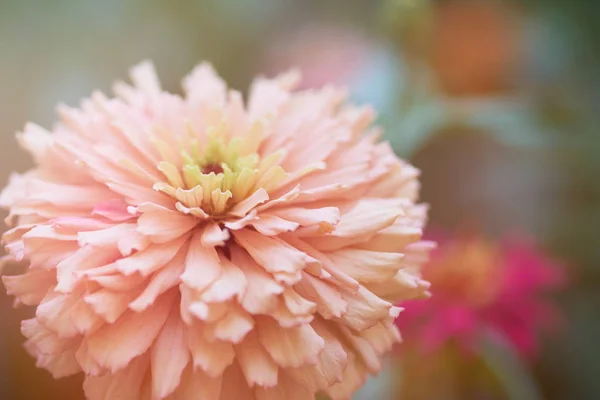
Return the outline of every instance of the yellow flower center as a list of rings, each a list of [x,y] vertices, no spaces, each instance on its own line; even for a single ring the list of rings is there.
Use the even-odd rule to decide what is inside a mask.
[[[157,166],[167,180],[154,183],[154,188],[176,199],[179,211],[199,217],[222,216],[234,206],[261,188],[267,192],[276,188],[290,176],[278,164],[284,152],[276,152],[261,159],[254,144],[256,136],[250,135],[245,141],[241,136],[229,139],[225,125],[216,128],[212,128],[207,131],[207,140],[201,144],[191,129],[189,142],[182,144],[178,162],[168,161],[169,157],[164,150],[167,144],[155,138],[154,143],[164,159]]]

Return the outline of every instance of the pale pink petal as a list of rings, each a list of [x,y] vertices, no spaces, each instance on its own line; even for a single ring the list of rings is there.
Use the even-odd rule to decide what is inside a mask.
[[[140,312],[146,309],[155,303],[156,299],[165,292],[179,284],[181,280],[181,276],[185,267],[185,254],[181,251],[179,254],[159,271],[154,274],[150,279],[142,293],[129,304],[129,308],[137,312]]]
[[[242,342],[235,347],[236,355],[239,363],[247,382],[250,387],[254,387],[256,385],[266,387],[271,387],[276,385],[278,381],[278,367],[259,341],[256,332],[253,331],[247,334]]]
[[[56,272],[51,270],[37,270],[33,269],[22,275],[8,276],[3,276],[2,280],[6,288],[7,294],[14,296],[22,303],[26,305],[38,305],[50,289],[56,285]]]
[[[190,354],[187,348],[187,330],[179,315],[177,307],[174,307],[171,312],[152,348],[151,358],[151,362],[153,393],[157,398],[162,399],[174,392],[180,383],[182,373],[187,365],[190,358]]]
[[[193,362],[194,366],[199,367],[210,376],[214,378],[220,377],[225,369],[234,361],[235,352],[232,344],[227,342],[219,341],[210,342],[204,337],[203,328],[201,324],[197,322],[188,327],[188,343],[189,349],[193,358]]]
[[[361,331],[374,325],[389,314],[392,304],[386,302],[362,286],[356,293],[343,293],[342,296],[348,304],[348,308],[341,318],[344,324],[357,331]]]
[[[206,63],[199,64],[184,80],[183,86],[188,96],[188,100],[193,104],[219,105],[225,102],[226,88],[226,84],[218,76],[210,64]]]
[[[263,213],[250,223],[251,227],[252,226],[260,233],[266,236],[276,236],[282,233],[294,231],[299,227],[298,223],[289,221],[279,217],[265,213]]]
[[[167,243],[175,240],[184,235],[191,230],[198,224],[198,220],[194,218],[159,206],[148,204],[143,204],[137,208],[141,215],[137,221],[137,230],[142,234],[151,238],[154,243]]]
[[[143,356],[135,359],[123,369],[111,375],[107,374],[103,376],[87,376],[83,386],[86,397],[90,400],[105,400],[128,399],[139,399],[142,383],[146,374],[148,366],[147,356]]]
[[[343,373],[348,364],[347,354],[339,340],[329,329],[326,323],[320,320],[313,322],[313,327],[320,336],[324,338],[325,342],[324,350],[320,353],[317,365],[315,367],[309,366],[305,366],[285,371],[289,376],[304,387],[309,388],[312,392],[323,391],[334,384],[342,381]]]
[[[182,282],[190,287],[199,291],[203,290],[215,281],[221,274],[221,267],[218,254],[213,247],[205,247],[202,243],[202,232],[195,232],[190,240],[190,244],[185,263],[185,270],[181,277]]]
[[[292,400],[314,400],[314,393],[312,392],[306,387],[288,377],[282,373],[278,380],[279,381],[277,386],[267,388],[259,386],[256,390],[256,400],[277,400],[281,399]]]
[[[49,371],[55,379],[58,379],[73,375],[81,371],[81,369],[75,357],[75,351],[71,350],[57,354],[40,354],[35,351],[29,342],[26,342],[25,347],[29,354],[37,358],[36,365],[39,368],[43,368]]]
[[[246,334],[252,330],[254,326],[254,321],[252,316],[239,307],[231,306],[231,309],[217,322],[210,327],[213,329],[208,329],[205,333],[209,340],[219,340],[236,344],[242,341]]]
[[[102,289],[94,293],[84,296],[84,301],[93,309],[95,313],[103,318],[107,323],[114,323],[127,309],[129,304],[137,295],[139,291],[116,292],[105,289]]]
[[[232,248],[232,261],[242,270],[245,276],[247,284],[246,291],[241,301],[242,306],[248,311],[253,314],[267,313],[273,309],[277,303],[277,296],[284,291],[284,287],[278,283],[256,263],[253,259],[248,256],[246,252],[238,248]]]
[[[112,325],[105,325],[87,339],[90,354],[100,365],[109,369],[113,373],[126,366],[136,357],[145,353],[156,339],[168,316],[173,302],[175,300],[174,293],[164,295],[158,300],[153,308],[139,313],[128,311]],[[118,342],[109,338],[119,337]]]
[[[233,232],[235,238],[249,253],[253,258],[269,272],[273,273],[276,278],[287,282],[286,276],[278,273],[290,274],[292,282],[300,279],[299,272],[311,264],[318,264],[318,262],[305,254],[288,245],[280,239],[276,238],[269,238],[246,229]]]
[[[249,211],[253,209],[260,204],[264,203],[265,201],[269,200],[269,196],[266,190],[259,188],[251,195],[237,204],[229,213],[234,216],[241,217],[245,216]]]
[[[242,371],[237,362],[236,362],[227,369],[223,375],[223,382],[235,382],[235,384],[228,385],[224,383],[222,386],[221,396],[219,400],[239,399],[240,400],[255,400],[256,398],[253,389],[249,388],[245,381]]]
[[[142,251],[133,254],[128,257],[116,261],[117,269],[125,275],[130,275],[135,273],[139,273],[146,276],[167,264],[180,250],[187,240],[187,236],[183,236],[174,241],[162,244],[154,244]]]
[[[336,264],[339,269],[361,283],[382,282],[392,278],[402,266],[401,261],[404,255],[397,253],[390,253],[364,250],[352,248],[345,248],[327,254],[330,260]]]
[[[258,335],[261,343],[276,363],[282,367],[299,367],[306,364],[316,364],[318,361],[318,356],[324,348],[325,343],[323,338],[319,336],[311,326],[307,324],[298,327],[290,328],[282,328],[272,319],[268,317],[262,317],[257,322]]]
[[[230,238],[229,230],[225,229],[221,229],[219,225],[215,223],[208,223],[205,228],[202,234],[201,238],[201,242],[203,246],[208,247],[224,246],[226,241]]]
[[[181,383],[178,390],[173,396],[173,400],[216,400],[220,398],[222,387],[222,377],[212,378],[207,375],[199,369],[195,370],[189,367],[184,371]]]
[[[108,219],[116,222],[120,222],[128,220],[134,217],[128,210],[127,207],[129,206],[126,202],[121,199],[112,199],[110,200],[98,203],[95,205],[92,211],[92,215],[96,215],[101,216]]]
[[[230,299],[235,296],[239,301],[244,295],[246,287],[246,278],[242,270],[225,258],[224,258],[219,261],[221,268],[220,276],[201,294],[200,299],[205,302],[210,303],[216,303],[223,302]],[[191,287],[186,280],[183,281]]]

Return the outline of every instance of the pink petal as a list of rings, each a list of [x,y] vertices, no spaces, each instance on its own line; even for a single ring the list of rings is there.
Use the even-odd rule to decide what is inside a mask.
[[[186,327],[180,317],[177,308],[173,308],[158,337],[152,348],[151,361],[153,392],[154,396],[161,399],[166,397],[177,389],[180,382],[183,371],[187,365],[190,358],[190,353],[187,347]]]
[[[148,204],[138,206],[138,211],[143,212],[137,221],[137,230],[142,234],[151,238],[154,243],[166,243],[175,240],[184,235],[195,227],[199,222],[197,219],[171,210],[154,205]]]
[[[185,271],[181,277],[182,282],[191,288],[201,291],[205,289],[217,279],[221,273],[221,265],[218,254],[214,248],[202,246],[202,232],[195,232],[190,240],[190,244],[185,263]]]
[[[256,385],[261,386],[270,387],[276,385],[278,381],[278,367],[271,358],[259,341],[256,332],[252,331],[247,334],[242,342],[235,347],[237,359],[249,386],[252,387]]]
[[[236,247],[232,249],[232,257],[233,261],[244,273],[247,283],[246,291],[241,302],[242,306],[249,312],[253,314],[267,313],[275,307],[277,303],[277,296],[284,291],[284,287],[272,279],[272,277],[267,273],[242,249]]]
[[[262,188],[258,188],[254,193],[243,200],[234,206],[228,214],[239,217],[245,216],[249,211],[253,209],[260,204],[264,203],[265,201],[269,200],[269,196],[267,192]]]
[[[194,370],[189,366],[184,372],[181,383],[178,390],[173,396],[173,400],[215,400],[220,398],[223,380],[221,376],[214,378],[210,377],[200,370]]]
[[[158,269],[162,267],[172,260],[188,240],[188,236],[181,236],[178,240],[162,244],[154,244],[142,251],[136,253],[128,257],[120,259],[115,263],[119,271],[126,275],[130,275],[135,273],[139,273],[144,276],[149,275]]]
[[[313,392],[322,391],[334,384],[342,381],[343,373],[347,366],[348,361],[346,352],[338,339],[331,332],[324,321],[316,320],[312,325],[317,333],[325,340],[325,345],[324,349],[320,354],[316,366],[305,366],[287,370],[286,373],[293,379],[300,384]]]
[[[209,247],[224,246],[226,242],[230,237],[229,230],[220,228],[219,224],[212,222],[208,222],[202,234],[201,240],[202,246]]]
[[[113,199],[98,203],[95,205],[92,211],[92,215],[98,215],[108,219],[112,221],[119,222],[125,221],[130,219],[134,217],[131,213],[128,212],[127,207],[129,206],[124,200],[120,199]]]
[[[351,248],[346,248],[327,254],[331,261],[336,264],[336,267],[353,278],[362,283],[385,281],[395,276],[397,272],[402,266],[401,261],[404,255],[396,253],[389,253]]]
[[[2,280],[6,288],[8,294],[16,297],[23,304],[32,306],[40,303],[48,291],[56,285],[56,272],[52,270],[39,270],[33,269],[22,275],[8,276],[3,276]]]
[[[277,364],[282,367],[299,367],[306,364],[316,364],[318,361],[318,356],[324,348],[325,343],[323,338],[318,335],[311,326],[307,324],[292,328],[282,328],[272,319],[268,317],[261,317],[257,322],[258,335],[261,343]]]
[[[172,304],[175,299],[174,293],[169,293],[162,296],[151,309],[138,313],[128,311],[112,325],[105,325],[87,339],[90,355],[101,365],[109,369],[114,373],[128,365],[131,360],[147,351],[157,337],[169,314]],[[119,340],[113,340],[118,336]]]
[[[95,313],[103,318],[107,323],[114,323],[127,309],[130,302],[138,295],[139,291],[116,292],[105,289],[102,289],[94,293],[84,297],[84,301],[91,306]]]
[[[195,322],[194,324],[188,327],[188,342],[189,350],[193,358],[194,367],[199,367],[210,376],[214,378],[220,377],[225,369],[234,361],[235,355],[233,344],[221,341],[209,342],[204,338],[204,334],[202,330],[202,326],[199,322]]]
[[[123,369],[111,375],[97,376],[87,376],[83,386],[86,398],[90,400],[105,400],[128,399],[138,399],[141,391],[142,384],[148,367],[148,359],[146,355],[135,359]]]
[[[305,254],[288,245],[280,239],[276,238],[270,238],[246,229],[233,232],[235,238],[248,252],[256,262],[264,267],[266,271],[274,274],[276,278],[286,276],[277,273],[282,272],[298,278],[293,278],[294,282],[300,279],[299,272],[311,264],[318,264],[318,262]]]
[[[163,268],[154,274],[141,294],[137,297],[129,304],[129,308],[137,312],[145,310],[153,304],[158,297],[173,287],[177,286],[181,281],[180,277],[184,270],[185,263],[184,265],[185,256],[183,252],[181,252]]]
[[[303,386],[285,375],[286,374],[281,374],[279,381],[277,386],[268,388],[262,387],[260,386],[256,388],[256,400],[278,400],[282,399],[291,400],[314,400],[314,393],[310,391],[307,387]]]

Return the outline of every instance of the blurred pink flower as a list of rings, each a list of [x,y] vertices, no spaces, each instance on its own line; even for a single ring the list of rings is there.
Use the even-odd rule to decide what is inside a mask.
[[[318,88],[328,84],[335,84],[350,85],[355,80],[369,62],[374,52],[373,44],[357,31],[336,26],[313,24],[298,30],[292,30],[291,33],[281,38],[268,48],[264,61],[267,71],[274,72],[293,67],[298,68],[303,76],[303,88]]]
[[[238,92],[229,89],[208,64],[199,65],[184,81],[185,98],[162,91],[151,63],[143,63],[132,70],[133,87],[122,83],[116,85],[117,99],[96,93],[78,109],[61,108],[61,123],[51,132],[30,123],[19,137],[22,146],[33,155],[38,167],[23,174],[15,174],[0,197],[0,205],[10,210],[8,222],[17,224],[2,236],[11,259],[30,262],[24,274],[3,277],[7,291],[21,303],[36,307],[35,317],[22,323],[28,351],[57,378],[83,372],[85,394],[91,400],[138,399],[313,399],[316,392],[324,392],[336,399],[349,398],[370,373],[379,372],[381,357],[400,337],[393,322],[399,311],[394,302],[423,295],[429,284],[419,278],[419,266],[426,261],[431,244],[420,240],[427,207],[417,204],[419,171],[396,157],[387,143],[378,143],[378,132],[369,128],[374,116],[370,108],[347,105],[343,91],[333,87],[320,90],[293,92],[299,78],[294,73],[253,82],[247,106]]]
[[[423,277],[431,282],[432,298],[425,300],[417,300],[404,303],[403,318],[398,319],[397,324],[404,330],[405,345],[412,343],[427,351],[433,351],[452,340],[469,353],[476,352],[481,334],[490,331],[500,335],[511,344],[523,358],[534,357],[538,349],[538,336],[542,330],[554,327],[561,320],[559,312],[545,295],[560,288],[564,283],[564,275],[560,267],[537,249],[531,241],[522,237],[509,238],[499,243],[494,243],[477,236],[460,236],[452,239],[446,238],[440,241],[440,247],[433,253],[431,261],[423,269]]]

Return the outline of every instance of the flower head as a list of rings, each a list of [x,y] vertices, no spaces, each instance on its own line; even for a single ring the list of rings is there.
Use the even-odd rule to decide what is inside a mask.
[[[561,269],[535,248],[531,241],[524,238],[511,238],[497,244],[473,235],[460,235],[454,239],[441,240],[441,245],[423,271],[424,277],[430,281],[432,286],[432,298],[425,301],[416,300],[407,303],[404,318],[398,322],[401,327],[407,326],[406,336],[420,343],[425,349],[433,350],[451,340],[456,341],[462,349],[471,352],[475,351],[481,334],[490,333],[501,336],[513,346],[521,356],[528,358],[534,355],[538,347],[537,336],[540,330],[548,327],[557,321],[558,313],[544,295],[561,286],[564,278]]]
[[[77,109],[60,107],[61,122],[50,132],[30,124],[18,138],[35,159],[38,167],[21,175],[14,174],[0,197],[0,204],[11,211],[7,221],[15,226],[2,236],[10,258],[30,262],[24,274],[3,277],[8,292],[21,303],[36,307],[35,317],[22,323],[28,351],[56,377],[84,372],[86,397],[93,400],[132,399],[312,399],[320,391],[335,399],[348,398],[363,382],[367,374],[379,371],[381,355],[400,339],[393,321],[400,310],[393,302],[423,295],[429,285],[418,277],[419,265],[425,262],[432,243],[420,240],[427,208],[415,203],[418,189],[417,170],[397,158],[386,143],[378,143],[378,131],[368,128],[374,115],[370,109],[345,104],[343,91],[332,87],[294,93],[298,78],[293,72],[271,79],[259,78],[252,84],[247,106],[238,92],[229,90],[208,64],[199,65],[184,81],[185,97],[163,92],[151,65],[145,62],[132,70],[133,85],[116,84],[116,99],[95,93]]]

